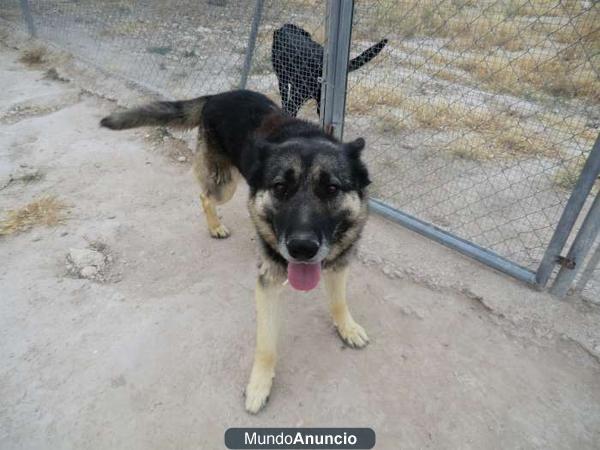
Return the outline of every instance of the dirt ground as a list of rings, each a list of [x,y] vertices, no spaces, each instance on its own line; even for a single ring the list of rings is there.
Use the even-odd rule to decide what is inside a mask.
[[[158,143],[149,130],[116,133],[98,128],[98,119],[119,105],[94,94],[85,84],[86,74],[50,80],[44,74],[48,67],[30,68],[19,62],[17,50],[0,45],[0,215],[50,194],[69,206],[61,225],[0,237],[0,449],[107,449],[223,448],[223,434],[229,426],[361,426],[375,429],[378,449],[417,448],[597,448],[600,437],[600,308],[575,298],[561,301],[530,289],[374,215],[369,221],[348,290],[354,315],[370,334],[371,344],[361,352],[345,348],[334,333],[320,290],[307,294],[287,291],[279,370],[268,406],[254,417],[244,412],[242,393],[250,369],[254,340],[255,242],[246,210],[244,188],[220,211],[234,234],[225,242],[209,238],[200,210],[196,188],[185,153],[172,153],[179,143],[167,136]],[[90,248],[103,254],[102,271],[90,280],[73,272],[68,254]],[[119,87],[118,98],[136,98],[118,80],[101,80]]]

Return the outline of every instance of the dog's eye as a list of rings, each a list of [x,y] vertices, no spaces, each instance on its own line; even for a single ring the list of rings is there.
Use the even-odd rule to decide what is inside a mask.
[[[283,197],[286,193],[287,189],[285,184],[280,182],[279,183],[275,183],[272,187],[272,189],[274,193],[277,197]]]
[[[328,195],[333,195],[337,194],[339,190],[339,186],[332,184],[331,184],[327,186],[326,191]]]

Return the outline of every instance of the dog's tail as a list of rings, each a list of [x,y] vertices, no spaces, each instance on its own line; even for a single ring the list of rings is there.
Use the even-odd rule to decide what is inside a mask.
[[[350,59],[348,70],[353,71],[358,69],[378,55],[388,42],[388,39],[382,39],[381,41],[362,52],[361,54],[351,60]]]
[[[143,106],[114,113],[102,119],[100,125],[109,129],[118,130],[134,128],[144,126],[167,126],[190,129],[201,124],[203,107],[210,96],[205,96],[189,100],[168,102],[164,101],[151,103]]]

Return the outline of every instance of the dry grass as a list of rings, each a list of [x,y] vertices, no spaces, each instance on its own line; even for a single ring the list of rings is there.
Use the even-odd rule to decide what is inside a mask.
[[[149,26],[144,21],[140,19],[135,20],[127,20],[118,22],[109,26],[101,32],[102,35],[107,36],[118,35],[123,36],[127,36],[136,35]]]
[[[40,65],[46,62],[46,58],[48,54],[47,48],[43,46],[35,46],[22,51],[20,56],[19,61],[29,66],[35,66]]]
[[[526,49],[528,42],[527,23],[507,21],[502,15],[497,14],[495,15],[478,17],[475,19],[464,15],[460,15],[453,18],[444,29],[444,37],[450,38],[450,42],[446,46],[453,50],[463,50],[467,48],[474,50],[486,50],[492,48],[501,48],[510,51],[516,51]]]
[[[366,114],[370,112],[374,107],[381,106],[401,107],[406,100],[406,96],[400,92],[397,88],[392,86],[380,85],[373,87],[362,85],[357,85],[352,88],[348,95],[347,104],[347,110],[349,113]]]
[[[441,97],[430,98],[409,96],[390,86],[381,85],[376,88],[369,88],[359,85],[350,91],[348,99],[348,113],[358,115],[373,114],[376,118],[375,127],[381,132],[397,132],[409,129],[425,128],[449,133],[457,137],[448,143],[447,148],[450,153],[461,158],[483,160],[495,158],[508,158],[528,156],[544,156],[554,158],[561,156],[561,148],[555,133],[549,133],[548,129],[555,129],[559,116],[549,114],[538,118],[534,117],[529,120],[517,116],[507,111],[491,109],[485,106],[474,106],[466,104],[459,100],[451,100]],[[593,132],[578,121],[580,137],[591,138]],[[563,126],[568,127],[570,122],[564,121]]]
[[[566,163],[554,174],[553,181],[556,186],[566,190],[572,190],[574,187],[580,175],[588,156],[587,154],[583,154],[564,162]],[[596,192],[600,191],[600,177],[596,182],[593,189]]]
[[[459,136],[451,140],[446,146],[446,148],[451,155],[457,158],[473,161],[481,161],[493,159],[494,155],[489,148],[489,144],[483,136],[477,133],[468,133]]]
[[[581,1],[571,0],[564,1],[556,0],[535,0],[519,1],[511,0],[509,3],[514,11],[514,16],[525,16],[536,17],[540,16],[553,17],[559,17],[567,15],[572,16],[579,14],[584,11],[584,9]]]
[[[390,115],[384,111],[376,112],[376,121],[375,128],[381,133],[398,133],[407,129],[408,127],[405,120],[403,118]]]
[[[538,116],[537,118],[545,129],[559,132],[564,135],[565,138],[575,138],[581,141],[584,141],[584,145],[592,147],[591,146],[598,135],[600,131],[587,124],[586,120],[580,116],[565,117],[551,112],[547,112]]]
[[[597,3],[587,7],[581,1],[523,1],[491,2],[416,0],[404,2],[401,8],[392,0],[372,1],[368,26],[362,28],[368,34],[386,32],[401,35],[400,41],[418,37],[432,37],[445,39],[444,48],[457,52],[453,55],[438,55],[438,61],[434,60],[429,49],[418,50],[434,63],[455,65],[471,75],[472,79],[497,92],[519,95],[531,95],[539,92],[552,96],[583,99],[591,103],[600,102],[600,81],[594,69],[600,62],[600,7]],[[435,76],[457,82],[457,74],[447,70],[440,70]],[[432,71],[427,67],[423,68],[428,74]],[[446,56],[446,62],[439,61]]]
[[[493,91],[521,96],[527,96],[537,92],[541,92],[551,96],[555,96],[584,99],[592,103],[600,102],[600,80],[589,65],[578,66],[578,62],[574,63],[564,60],[559,56],[553,56],[541,55],[530,52],[518,57],[511,57],[504,55],[494,55],[483,57],[479,55],[465,55],[454,63],[487,88]]]
[[[0,236],[5,236],[26,231],[38,225],[55,226],[63,222],[65,217],[63,211],[67,208],[65,204],[53,196],[44,196],[34,201],[19,209],[8,211],[6,217],[0,221]]]

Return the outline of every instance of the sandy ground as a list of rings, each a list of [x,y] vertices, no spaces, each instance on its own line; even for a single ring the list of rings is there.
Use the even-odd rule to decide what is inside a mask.
[[[600,309],[575,298],[559,302],[375,216],[370,219],[350,283],[350,302],[356,318],[368,331],[373,342],[363,351],[347,350],[336,337],[320,291],[305,295],[290,291],[285,295],[285,324],[281,338],[281,360],[269,405],[257,417],[244,413],[242,393],[250,369],[254,340],[253,291],[256,255],[243,189],[220,211],[234,234],[226,241],[210,240],[197,202],[197,189],[188,164],[170,156],[171,140],[152,146],[145,130],[115,133],[98,128],[98,120],[118,105],[81,89],[83,77],[64,82],[44,79],[44,71],[23,67],[15,50],[0,46],[0,186],[0,211],[19,207],[44,194],[55,195],[71,207],[64,224],[0,238],[0,448],[5,449],[209,449],[222,448],[225,428],[236,426],[368,426],[377,432],[377,449],[418,448],[597,448],[600,436]],[[103,282],[77,278],[67,272],[66,257],[70,248],[83,249],[99,243],[110,258]],[[37,170],[43,175],[28,183],[9,179],[21,170]]]

